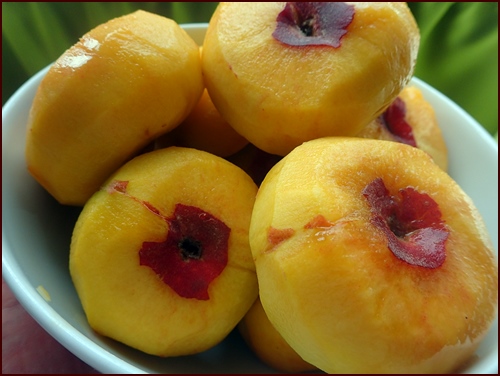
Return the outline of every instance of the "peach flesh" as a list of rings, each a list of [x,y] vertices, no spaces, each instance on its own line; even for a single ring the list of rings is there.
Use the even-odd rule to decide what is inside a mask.
[[[244,340],[257,357],[266,364],[279,371],[287,373],[295,373],[318,370],[314,366],[304,361],[286,342],[276,329],[272,325],[266,314],[258,297],[252,306],[238,325],[238,329]]]
[[[355,14],[341,39],[341,45],[337,48],[327,45],[289,45],[279,41],[274,35],[278,16],[284,9],[287,3],[245,3],[220,3],[209,24],[203,47],[202,66],[206,87],[217,109],[236,131],[260,149],[269,153],[283,156],[305,141],[326,136],[354,136],[384,111],[410,80],[419,44],[418,28],[405,3],[353,3]],[[315,36],[307,36],[296,26],[297,36],[313,43]],[[318,21],[303,16],[304,29]]]
[[[218,343],[233,330],[257,297],[258,288],[254,264],[248,244],[248,227],[257,189],[251,178],[240,169],[221,158],[209,153],[187,148],[172,147],[142,154],[121,167],[86,204],[79,217],[72,235],[70,250],[70,273],[90,327],[96,332],[149,354],[168,357],[192,354],[209,349]],[[209,234],[199,235],[197,231],[207,230],[206,222],[214,222],[215,231],[225,233],[225,227],[230,228],[229,240],[221,239],[222,247],[212,254]],[[165,280],[168,268],[174,268],[171,278],[181,277],[184,282]],[[154,247],[170,254],[158,256],[149,254]],[[153,265],[166,259],[176,265]],[[173,249],[161,248],[165,241],[173,243]],[[203,287],[210,279],[207,300]],[[185,223],[193,217],[196,222],[191,225]],[[222,264],[224,270],[214,278]],[[205,216],[208,221],[200,220],[199,215]],[[223,231],[218,230],[221,221]]]
[[[491,242],[479,215],[472,202],[450,177],[422,150],[404,144],[388,141],[332,137],[308,142],[295,149],[271,169],[261,186],[254,206],[250,230],[252,252],[256,263],[262,304],[271,322],[290,345],[304,360],[329,373],[429,373],[452,372],[472,355],[492,324],[496,314],[498,283],[498,272]],[[440,214],[430,206],[422,215],[424,227],[449,229],[444,264],[435,268],[413,265],[399,258],[388,248],[388,235],[372,222],[373,209],[362,191],[378,177],[382,177],[390,199],[401,204],[415,193],[426,194],[437,203]],[[393,230],[400,235],[412,227],[412,216],[419,217],[421,208],[404,205],[406,209],[396,215],[408,215]]]
[[[61,204],[83,206],[93,193],[97,191],[111,174],[155,139],[180,124],[196,104],[203,91],[203,81],[198,47],[192,38],[173,20],[144,11],[137,11],[102,23],[87,33],[76,43],[58,58],[41,82],[34,99],[29,115],[25,154],[28,171]]]
[[[172,146],[188,147],[206,151],[221,157],[226,157],[236,153],[242,149],[248,144],[247,140],[236,132],[221,116],[215,107],[207,91],[205,90],[194,108],[179,126],[156,140],[154,147],[157,148]]]

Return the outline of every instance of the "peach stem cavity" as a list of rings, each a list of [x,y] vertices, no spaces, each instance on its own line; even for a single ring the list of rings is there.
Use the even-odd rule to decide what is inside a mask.
[[[399,259],[409,264],[427,268],[437,268],[443,264],[446,257],[445,244],[450,232],[446,228],[437,203],[428,195],[417,191],[412,186],[399,190],[399,196],[391,196],[382,179],[378,178],[367,185],[362,192],[369,204],[372,215],[371,220],[372,224],[378,228],[387,236],[389,250]]]
[[[128,181],[114,181],[109,185],[108,192],[123,194],[140,203],[147,209],[167,222],[168,226],[168,232],[165,240],[157,242],[143,242],[139,254],[139,263],[152,269],[164,283],[174,290],[180,297],[202,300],[209,300],[208,290],[210,283],[218,277],[228,264],[229,240],[231,229],[223,222],[213,215],[197,207],[179,203],[175,205],[173,214],[169,217],[164,216],[151,204],[128,194],[127,190]]]
[[[341,2],[287,2],[284,8],[278,15],[276,21],[277,22],[273,37],[280,42],[290,46],[329,46],[335,48],[341,47],[341,39],[347,33],[347,29],[354,17],[354,6]]]
[[[380,117],[381,122],[386,128],[395,138],[398,142],[410,145],[417,148],[417,144],[413,134],[413,130],[410,124],[405,120],[406,112],[406,103],[398,96]]]

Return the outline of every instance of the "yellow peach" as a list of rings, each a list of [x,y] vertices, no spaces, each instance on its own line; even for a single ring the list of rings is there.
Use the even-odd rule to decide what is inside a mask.
[[[90,326],[98,333],[150,354],[167,357],[191,354],[206,350],[220,342],[240,321],[257,297],[258,289],[255,268],[249,246],[248,230],[257,187],[246,173],[234,165],[212,154],[194,149],[172,147],[143,154],[126,163],[89,199],[79,217],[73,233],[70,252],[70,273]]]
[[[258,277],[260,299],[270,321],[288,343],[304,360],[329,373],[451,373],[473,354],[495,320],[498,301],[498,269],[492,244],[481,216],[471,200],[452,178],[432,161],[428,153],[408,145],[390,141],[332,137],[307,142],[296,148],[273,167],[260,186],[252,214],[250,229],[250,243]]]
[[[290,373],[302,372],[316,370],[316,368],[302,359],[287,343],[270,322],[265,312],[259,299],[258,298],[238,325],[238,329],[245,341],[258,358],[271,367],[277,370]]]
[[[154,139],[181,123],[197,103],[203,91],[203,84],[199,48],[189,35],[174,21],[145,11],[138,11],[101,24],[86,34],[54,63],[41,83],[36,93],[29,117],[26,147],[26,158],[29,171],[42,186],[62,204],[81,205],[96,191],[112,173]]]
[[[195,107],[181,124],[173,130],[159,138],[156,142],[156,148],[172,146],[190,147],[209,152],[221,157],[226,157],[235,153],[242,149],[248,142],[245,138],[237,133],[221,116],[213,104],[206,89],[205,89],[199,101]]]
[[[446,171],[448,164],[448,155],[447,148],[432,105],[425,99],[421,91],[417,87],[409,86],[402,90],[398,97],[383,114],[366,126],[361,132],[355,136],[359,137],[404,142],[421,149],[428,153],[441,168]]]
[[[410,80],[414,70],[420,39],[418,27],[406,3],[389,2],[337,3],[230,2],[219,4],[210,21],[203,46],[202,66],[206,87],[218,111],[239,133],[260,149],[273,154],[284,155],[305,141],[324,136],[353,136],[374,119],[391,103]]]

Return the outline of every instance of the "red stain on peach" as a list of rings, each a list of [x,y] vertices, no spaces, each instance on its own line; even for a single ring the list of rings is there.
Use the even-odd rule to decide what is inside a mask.
[[[169,217],[162,215],[160,211],[150,203],[133,196],[127,192],[128,181],[113,181],[108,188],[108,192],[122,194],[141,204],[147,209],[164,220],[169,225],[165,241],[153,242],[144,241],[139,252],[139,263],[152,269],[164,283],[170,287],[181,297],[202,300],[209,300],[208,288],[211,282],[217,278],[227,266],[228,260],[230,228],[223,222],[213,215],[197,207],[179,203],[175,205],[173,214]]]
[[[116,180],[112,181],[108,188],[108,192],[110,193],[117,192],[122,193],[126,193],[126,189],[128,185],[128,181],[121,181]]]
[[[335,224],[326,219],[323,215],[320,214],[315,217],[303,227],[306,229],[325,228],[331,227]]]
[[[381,116],[382,123],[398,142],[410,145],[416,148],[417,144],[413,134],[413,130],[410,124],[406,120],[406,103],[399,97],[397,97]]]
[[[444,263],[446,256],[445,244],[449,234],[441,217],[441,212],[437,203],[428,195],[417,191],[411,187],[407,187],[399,191],[399,196],[394,196],[390,194],[381,178],[377,178],[366,186],[362,193],[368,202],[372,214],[371,222],[386,235],[388,242],[388,247],[397,258],[413,265],[432,269],[440,266]]]
[[[166,240],[159,242],[144,242],[139,252],[140,265],[148,266],[160,277],[163,282],[169,286],[181,297],[202,300],[209,300],[208,288],[211,282],[220,275],[227,265],[228,261],[228,255],[230,228],[214,216],[196,207],[181,204],[177,204],[172,216],[165,219],[169,226]]]
[[[287,2],[284,8],[278,15],[276,21],[276,28],[273,33],[273,37],[280,42],[289,46],[326,46],[336,48],[340,48],[342,37],[347,33],[347,29],[354,17],[355,11],[353,6],[344,2]]]
[[[295,234],[295,230],[291,228],[281,229],[277,229],[273,227],[270,227],[268,231],[267,238],[269,246],[266,251],[270,251],[271,250],[284,241],[288,239]]]

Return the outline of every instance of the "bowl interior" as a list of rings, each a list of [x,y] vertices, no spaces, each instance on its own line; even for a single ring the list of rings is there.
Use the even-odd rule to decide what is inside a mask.
[[[55,338],[76,355],[99,371],[105,373],[271,373],[275,371],[261,363],[247,347],[238,333],[234,330],[222,343],[210,350],[197,355],[173,358],[160,358],[148,355],[96,334],[89,327],[69,274],[68,260],[71,232],[81,209],[60,205],[36,183],[26,170],[24,154],[25,135],[28,113],[37,88],[48,67],[34,76],[13,95],[3,108],[2,115],[2,270],[4,278],[20,302],[35,319]],[[421,89],[425,97],[434,107],[449,150],[449,173],[473,200],[484,218],[498,255],[498,147],[490,135],[466,113],[450,100],[419,79],[414,78],[411,83]],[[474,357],[461,372],[466,373],[498,373],[498,318]],[[203,40],[207,24],[187,24],[183,26],[200,45]]]

